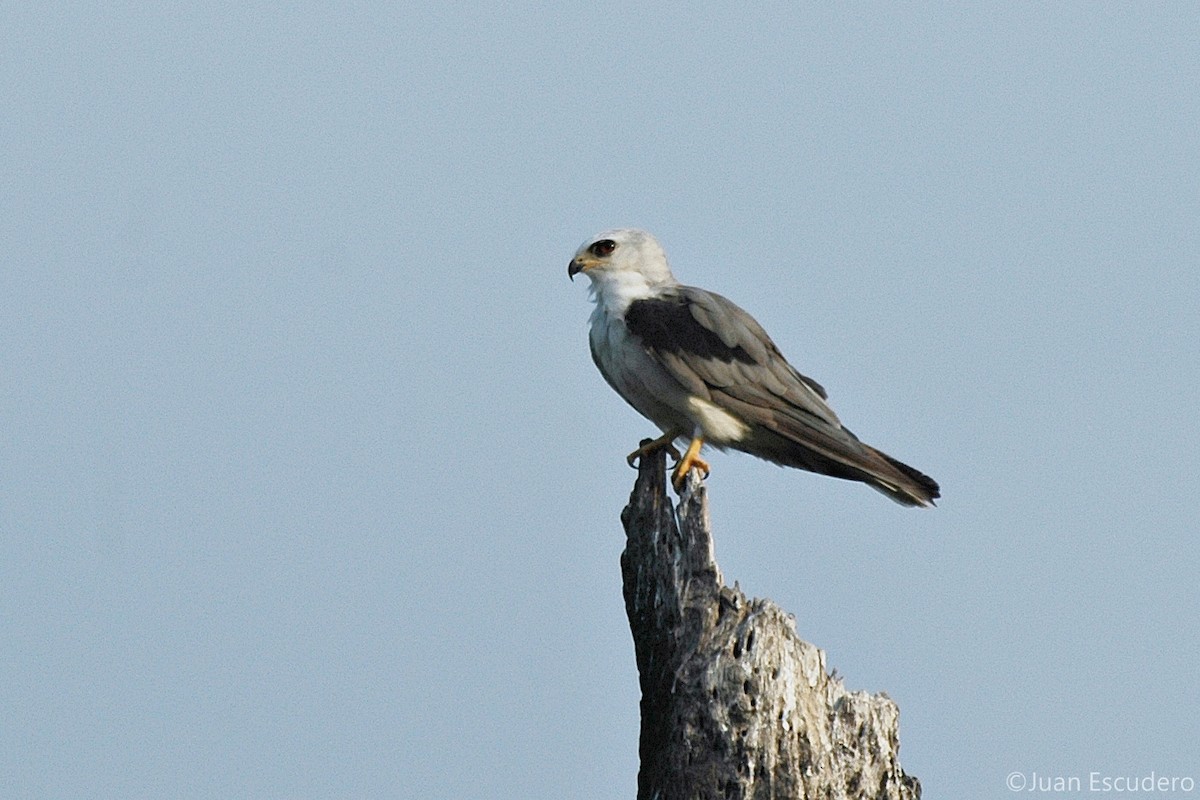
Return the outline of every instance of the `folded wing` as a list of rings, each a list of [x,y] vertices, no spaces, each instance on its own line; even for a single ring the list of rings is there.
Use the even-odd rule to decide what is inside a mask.
[[[688,392],[740,418],[751,430],[740,442],[718,442],[786,466],[864,482],[906,505],[926,505],[939,495],[935,481],[862,442],[844,427],[826,401],[827,394],[820,384],[794,370],[756,320],[725,297],[693,287],[676,286],[653,298],[633,301],[625,314],[625,324],[651,354]]]

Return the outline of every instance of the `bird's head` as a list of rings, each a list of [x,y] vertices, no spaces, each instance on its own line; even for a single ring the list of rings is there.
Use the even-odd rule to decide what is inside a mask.
[[[651,234],[637,229],[622,228],[605,231],[591,238],[578,249],[568,267],[568,275],[572,278],[581,272],[587,275],[598,290],[608,285],[638,283],[650,287],[673,285],[677,282],[672,274],[663,248]]]

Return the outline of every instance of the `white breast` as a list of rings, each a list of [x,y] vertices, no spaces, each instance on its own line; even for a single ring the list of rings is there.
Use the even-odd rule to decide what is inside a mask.
[[[600,369],[616,391],[637,410],[665,432],[673,429],[685,436],[700,432],[714,444],[730,444],[741,440],[748,432],[748,427],[741,421],[709,401],[691,394],[653,357],[629,331],[622,318],[614,318],[602,304],[598,304],[591,317],[590,338]]]

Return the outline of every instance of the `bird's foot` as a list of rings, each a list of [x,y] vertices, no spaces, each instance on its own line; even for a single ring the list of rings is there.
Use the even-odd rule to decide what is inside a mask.
[[[676,491],[681,491],[687,474],[694,467],[701,470],[705,479],[710,474],[710,468],[707,462],[700,458],[699,453],[704,441],[701,437],[694,437],[691,442],[686,452],[679,460],[673,472],[672,481]]]
[[[660,450],[665,450],[674,461],[679,461],[681,457],[678,451],[671,443],[680,435],[676,432],[669,432],[653,440],[644,440],[637,449],[627,456],[627,463],[632,467],[636,468],[636,464],[642,457],[653,454]]]

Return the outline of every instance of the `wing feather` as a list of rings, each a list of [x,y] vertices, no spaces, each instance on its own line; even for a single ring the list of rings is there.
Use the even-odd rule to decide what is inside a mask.
[[[840,428],[840,421],[826,402],[824,388],[792,368],[762,327],[746,312],[723,296],[693,287],[677,286],[656,298],[635,301],[629,307],[625,319],[630,330],[641,339],[648,351],[690,392],[715,402],[713,390],[737,388],[740,402],[775,411],[782,404],[790,413],[811,417],[813,422]]]
[[[906,505],[929,505],[940,493],[934,480],[863,443],[845,428],[826,402],[826,392],[819,383],[795,371],[760,325],[749,314],[722,296],[693,287],[675,286],[654,298],[632,301],[625,314],[625,324],[646,350],[689,395],[707,400],[749,425],[745,438],[723,443],[778,463],[839,477],[863,481]]]

